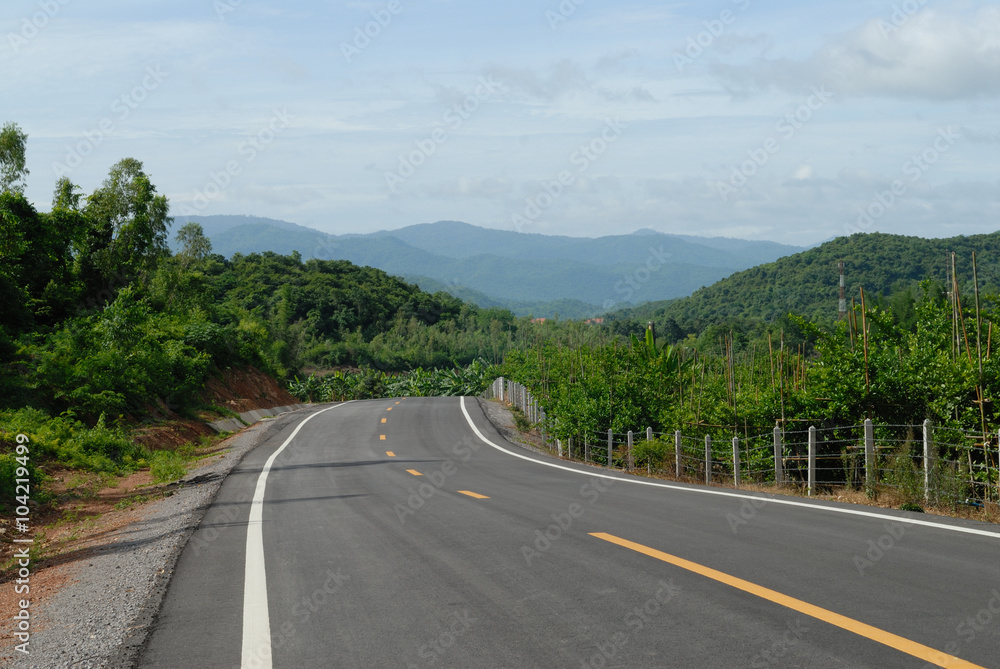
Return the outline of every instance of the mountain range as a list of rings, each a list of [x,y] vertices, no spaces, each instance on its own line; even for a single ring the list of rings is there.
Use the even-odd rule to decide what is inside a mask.
[[[191,221],[199,222],[212,242],[214,252],[226,256],[271,251],[282,255],[297,251],[303,258],[342,259],[394,273],[430,292],[442,290],[481,306],[510,308],[515,314],[542,317],[587,318],[615,308],[651,301],[684,297],[731,274],[804,250],[773,242],[663,234],[649,229],[627,234],[595,238],[541,235],[483,228],[456,221],[442,221],[365,234],[333,235],[288,222],[255,216],[215,216],[175,217],[174,230]]]

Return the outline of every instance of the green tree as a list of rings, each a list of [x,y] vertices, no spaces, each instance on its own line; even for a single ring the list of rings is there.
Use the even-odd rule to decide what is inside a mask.
[[[184,265],[205,259],[211,254],[212,246],[210,239],[205,236],[202,226],[195,222],[189,222],[179,229],[175,238],[182,248],[179,254]]]
[[[79,187],[72,183],[67,176],[62,176],[57,182],[53,197],[52,206],[53,210],[58,209],[65,209],[71,211],[79,211],[81,196]]]
[[[6,122],[0,132],[0,193],[9,191],[22,193],[25,185],[24,181],[29,172],[26,167],[26,145],[27,135],[14,122]]]
[[[89,288],[96,292],[105,291],[102,302],[106,302],[118,288],[153,270],[158,260],[169,255],[167,243],[167,230],[172,220],[168,215],[168,203],[165,196],[156,195],[156,188],[145,173],[141,162],[132,158],[127,158],[114,165],[103,185],[88,198],[85,212],[91,224],[85,244],[82,272]]]

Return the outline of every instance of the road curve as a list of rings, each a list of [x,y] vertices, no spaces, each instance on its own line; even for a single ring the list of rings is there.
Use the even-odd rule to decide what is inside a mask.
[[[181,555],[157,620],[140,659],[140,667],[849,667],[1000,667],[1000,528],[980,523],[864,508],[865,516],[831,511],[858,508],[808,501],[795,506],[766,501],[763,497],[702,494],[697,486],[636,484],[630,477],[530,453],[505,441],[489,423],[475,398],[406,398],[326,405],[249,453],[224,482],[218,496]]]

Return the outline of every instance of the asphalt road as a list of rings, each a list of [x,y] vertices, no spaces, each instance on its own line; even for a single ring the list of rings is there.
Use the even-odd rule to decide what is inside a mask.
[[[1000,666],[1000,527],[916,514],[794,499],[794,505],[761,500],[766,496],[677,484],[645,485],[625,476],[541,456],[509,444],[492,428],[475,399],[444,398],[358,401],[335,406],[287,428],[248,455],[224,483],[214,505],[182,554],[140,667],[866,667]]]

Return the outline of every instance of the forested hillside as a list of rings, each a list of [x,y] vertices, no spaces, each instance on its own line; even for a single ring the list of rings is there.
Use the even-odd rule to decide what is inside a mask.
[[[939,239],[871,233],[839,238],[812,249],[740,272],[697,291],[689,297],[641,305],[614,313],[610,317],[624,330],[634,331],[653,320],[661,333],[675,341],[719,327],[761,332],[770,324],[786,322],[787,314],[792,313],[816,323],[830,325],[838,318],[838,263],[844,260],[848,306],[852,297],[859,301],[862,286],[873,305],[893,306],[897,317],[913,321],[914,305],[920,298],[919,282],[928,278],[942,291],[950,271],[950,252],[956,252],[961,292],[971,294],[971,252],[978,252],[980,289],[985,294],[1000,292],[1000,233]]]
[[[128,472],[151,458],[129,435],[137,426],[169,416],[192,418],[227,412],[209,403],[204,392],[207,380],[222,377],[224,370],[254,366],[284,383],[306,367],[365,366],[384,374],[417,368],[465,366],[481,358],[497,363],[527,323],[503,309],[479,309],[442,292],[432,295],[383,271],[340,260],[302,260],[298,253],[219,256],[197,222],[173,229],[167,203],[140,161],[128,157],[114,165],[104,183],[88,196],[65,177],[56,184],[50,212],[42,211],[24,197],[26,136],[13,124],[6,125],[0,143],[0,311],[0,498],[8,495],[14,461],[12,435],[24,430],[36,441],[38,461],[106,472]],[[176,253],[166,243],[174,238]]]

